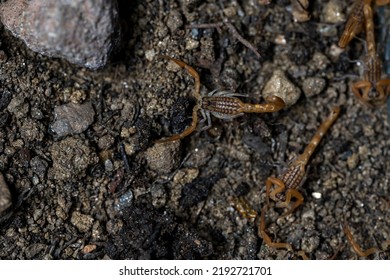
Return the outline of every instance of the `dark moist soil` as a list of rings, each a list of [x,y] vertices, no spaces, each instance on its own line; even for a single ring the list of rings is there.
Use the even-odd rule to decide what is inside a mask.
[[[356,240],[365,249],[374,246],[382,249],[368,258],[389,258],[390,252],[381,244],[390,238],[389,220],[390,216],[389,184],[390,179],[389,126],[385,107],[371,109],[359,103],[350,91],[351,75],[359,75],[359,68],[351,60],[359,59],[365,51],[362,41],[355,40],[338,56],[337,42],[344,25],[324,22],[324,1],[311,1],[311,21],[299,23],[293,20],[288,1],[274,1],[270,6],[261,6],[255,1],[216,1],[195,0],[157,1],[121,1],[120,8],[126,33],[123,50],[110,65],[99,71],[92,71],[74,66],[62,60],[41,56],[27,49],[23,43],[1,27],[1,48],[5,53],[1,65],[0,169],[12,193],[13,207],[0,214],[0,259],[296,259],[301,249],[312,259],[354,259],[359,258],[348,243],[342,229],[343,221],[347,221]],[[276,69],[284,71],[288,79],[301,89],[306,79],[313,78],[325,81],[325,88],[317,95],[302,95],[296,104],[278,113],[266,114],[250,114],[228,121],[213,118],[211,130],[195,133],[178,142],[156,145],[153,141],[182,131],[191,121],[193,78],[159,56],[163,54],[183,60],[200,72],[203,94],[218,88],[244,94],[246,102],[262,102],[262,89]],[[283,210],[273,207],[267,214],[267,231],[274,241],[291,243],[295,252],[267,247],[258,235],[257,223],[244,218],[233,208],[233,199],[243,197],[258,212],[265,203],[265,181],[294,156],[302,151],[333,105],[342,106],[341,115],[325,137],[311,159],[306,182],[300,189],[305,201],[293,214],[277,220]],[[57,137],[50,128],[54,121],[54,107],[71,102],[82,103],[90,101],[95,111],[94,121],[85,132],[61,138]],[[259,50],[261,58],[239,41],[226,25],[211,29],[186,28],[189,24],[223,22],[230,22],[243,37]],[[343,13],[349,12],[352,1],[338,1]]]

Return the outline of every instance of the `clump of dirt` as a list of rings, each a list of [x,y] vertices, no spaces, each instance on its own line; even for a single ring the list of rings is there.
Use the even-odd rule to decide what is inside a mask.
[[[0,215],[0,259],[274,259],[299,258],[296,252],[303,250],[312,259],[326,259],[335,255],[341,259],[358,258],[349,245],[342,230],[343,221],[347,221],[355,238],[363,248],[379,247],[382,251],[367,258],[389,258],[390,252],[380,245],[389,238],[389,210],[390,138],[386,107],[371,109],[359,103],[350,91],[350,76],[359,73],[359,68],[350,61],[362,57],[365,50],[362,41],[353,40],[345,50],[338,49],[337,42],[344,25],[329,22],[329,8],[320,1],[311,1],[309,22],[294,22],[289,1],[274,1],[269,5],[260,5],[258,1],[149,0],[145,1],[119,1],[119,9],[125,32],[122,50],[110,65],[96,71],[80,68],[63,60],[50,58],[34,53],[2,26],[0,30],[0,111],[0,171],[13,200]],[[185,61],[199,72],[203,94],[219,89],[238,92],[246,102],[258,103],[264,100],[263,89],[277,70],[302,94],[288,108],[273,114],[248,114],[232,120],[212,119],[212,128],[207,131],[198,131],[174,144],[159,149],[154,141],[182,131],[190,122],[193,101],[194,78],[185,71],[158,56],[166,55]],[[296,251],[277,250],[266,246],[258,235],[258,223],[243,218],[234,207],[233,200],[240,195],[259,213],[265,202],[265,181],[268,176],[274,175],[297,154],[301,153],[319,125],[334,105],[342,106],[342,113],[323,140],[311,160],[306,182],[300,189],[305,201],[295,212],[280,220],[281,209],[271,206],[266,217],[266,230],[275,242],[290,242]],[[74,134],[63,136],[53,133],[51,126],[57,121],[54,109],[70,102],[81,104],[88,101],[93,107],[93,120]],[[338,5],[345,18],[351,8],[346,1],[339,1]],[[261,58],[241,40],[238,34],[260,52]],[[190,25],[220,23],[217,27],[202,28]]]

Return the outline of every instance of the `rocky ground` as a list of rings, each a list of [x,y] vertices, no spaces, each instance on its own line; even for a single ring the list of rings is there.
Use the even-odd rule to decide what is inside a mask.
[[[209,0],[119,1],[119,14],[123,38],[122,49],[109,64],[98,70],[89,70],[57,58],[52,58],[33,52],[1,24],[0,29],[0,173],[0,259],[296,259],[301,249],[312,259],[359,259],[349,245],[342,230],[343,221],[347,221],[355,238],[363,248],[379,247],[381,251],[368,257],[378,259],[388,258],[390,254],[383,242],[389,239],[390,201],[390,137],[386,106],[373,109],[360,104],[350,91],[350,84],[358,79],[362,69],[356,62],[365,52],[363,40],[355,40],[343,51],[336,45],[352,1],[311,1],[309,22],[295,22],[289,0],[277,0],[268,5],[259,5],[260,1]],[[265,202],[265,180],[303,150],[321,122],[335,104],[342,107],[339,118],[324,138],[311,160],[306,182],[300,189],[305,201],[295,212],[285,218],[277,220],[283,210],[272,207],[267,214],[267,231],[274,241],[292,243],[295,252],[273,249],[263,243],[257,232],[257,223],[243,218],[233,206],[236,197],[243,197],[258,213]],[[182,131],[191,121],[193,77],[160,57],[160,53],[183,60],[200,72],[203,94],[218,89],[241,93],[246,102],[262,102],[266,85],[276,87],[275,74],[291,86],[294,99],[289,107],[277,113],[265,114],[249,114],[228,121],[213,118],[211,130],[197,132],[180,141],[155,145],[156,140]],[[189,25],[219,23],[217,27],[202,28]],[[378,24],[378,34],[388,25]],[[245,46],[240,35],[255,48]]]

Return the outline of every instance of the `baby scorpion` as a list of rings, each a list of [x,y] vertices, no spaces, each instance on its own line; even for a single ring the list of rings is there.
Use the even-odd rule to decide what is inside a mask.
[[[221,119],[232,119],[242,115],[245,113],[260,113],[275,112],[280,110],[285,107],[285,102],[280,98],[276,96],[272,96],[266,99],[266,104],[257,104],[245,103],[235,96],[240,96],[239,94],[223,91],[219,91],[215,90],[210,92],[208,96],[201,96],[200,91],[200,80],[199,75],[196,70],[184,62],[164,55],[160,57],[173,61],[182,68],[186,69],[189,74],[195,79],[194,92],[194,96],[196,100],[196,104],[193,109],[192,114],[192,121],[189,127],[188,127],[181,133],[162,139],[155,141],[158,143],[173,141],[184,138],[193,132],[196,128],[198,124],[198,111],[200,111],[203,117],[202,121],[207,120],[207,126],[204,127],[203,130],[207,129],[211,127],[211,115]]]
[[[323,137],[327,131],[337,118],[340,111],[340,107],[334,107],[331,112],[328,118],[322,123],[302,154],[295,158],[278,178],[274,177],[268,177],[266,184],[267,204],[269,204],[269,198],[277,202],[277,207],[288,208],[292,198],[296,198],[296,202],[282,217],[292,213],[303,201],[303,197],[297,189],[299,187],[303,184],[306,178],[306,167],[309,160]],[[271,191],[272,185],[276,185],[276,189]]]
[[[325,134],[337,118],[340,112],[340,107],[333,107],[328,118],[321,124],[302,154],[292,161],[280,176],[276,177],[268,177],[266,181],[266,190],[267,202],[262,208],[260,217],[260,221],[258,229],[258,234],[268,246],[275,248],[283,248],[289,251],[293,251],[291,244],[287,243],[273,242],[271,238],[266,231],[266,224],[265,217],[270,204],[269,198],[277,202],[276,206],[286,208],[290,205],[292,198],[296,199],[295,204],[280,217],[283,217],[293,212],[303,201],[303,197],[297,189],[298,187],[302,186],[306,178],[306,167],[309,160]],[[234,199],[233,201],[235,209],[245,218],[252,220],[258,216],[243,198],[239,199]],[[304,258],[306,258],[304,252],[300,250],[299,254]],[[272,185],[276,185],[276,189],[271,191]]]
[[[365,67],[364,80],[358,81],[352,85],[352,91],[359,101],[371,107],[383,105],[385,103],[390,92],[390,78],[381,79],[382,74],[381,67],[381,61],[376,51],[376,46],[375,42],[373,14],[371,6],[372,0],[360,0],[356,2],[352,12],[348,20],[344,31],[340,39],[339,44],[340,47],[345,47],[354,36],[361,31],[364,21],[367,46],[367,54],[364,60]],[[384,5],[389,3],[389,0],[377,0],[376,5]]]
[[[380,58],[376,52],[376,47],[374,33],[374,25],[372,8],[371,8],[369,0],[365,0],[363,9],[365,21],[366,30],[367,52],[365,60],[365,64],[367,68],[364,75],[364,80],[356,82],[352,86],[352,90],[356,97],[362,102],[372,107],[382,105],[386,102],[387,98],[390,93],[390,79],[381,79],[382,74],[381,67],[381,62]]]

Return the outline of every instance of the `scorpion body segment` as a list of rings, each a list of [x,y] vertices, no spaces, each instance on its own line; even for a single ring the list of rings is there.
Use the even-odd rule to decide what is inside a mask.
[[[244,111],[243,110],[244,103],[239,99],[234,97],[226,96],[209,96],[204,98],[203,96],[201,109],[205,110],[210,111],[212,114],[220,118],[230,119],[242,115]]]

